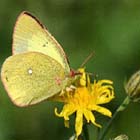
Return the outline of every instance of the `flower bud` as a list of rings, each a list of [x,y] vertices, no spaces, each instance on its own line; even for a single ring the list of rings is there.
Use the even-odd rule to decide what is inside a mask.
[[[124,134],[123,134],[121,135],[120,135],[113,139],[114,140],[128,140],[128,136]]]
[[[125,86],[125,88],[126,92],[131,99],[135,102],[139,101],[140,99],[140,70],[138,71],[132,75]]]

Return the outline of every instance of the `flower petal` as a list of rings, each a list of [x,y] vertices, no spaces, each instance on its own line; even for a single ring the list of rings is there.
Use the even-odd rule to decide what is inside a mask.
[[[76,115],[75,125],[75,129],[77,137],[81,134],[83,125],[83,112],[81,110],[77,110]]]
[[[65,127],[69,128],[69,120],[64,120],[64,123]]]
[[[88,110],[85,110],[84,113],[84,115],[88,123],[89,123],[90,120],[94,125],[96,125],[97,127],[101,127],[101,125],[100,125],[95,122],[95,118],[92,112]]]
[[[95,104],[92,108],[92,110],[94,110],[106,116],[111,117],[112,115],[111,111],[103,107],[96,105]]]
[[[55,114],[59,117],[64,117],[65,120],[69,120],[69,116],[75,112],[76,111],[76,107],[75,109],[74,106],[70,104],[66,104],[66,106],[65,104],[61,112],[59,113],[57,112],[57,108],[55,108]]]

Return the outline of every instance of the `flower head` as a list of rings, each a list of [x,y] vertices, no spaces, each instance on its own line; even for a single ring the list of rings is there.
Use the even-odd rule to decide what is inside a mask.
[[[63,117],[64,118],[65,126],[68,127],[69,127],[69,116],[73,114],[74,113],[76,113],[75,124],[75,129],[77,138],[80,134],[81,134],[83,125],[83,121],[84,119],[88,122],[87,123],[91,122],[92,123],[98,127],[101,127],[101,125],[95,122],[95,117],[93,113],[96,111],[100,113],[109,117],[111,117],[112,113],[107,109],[99,105],[104,104],[110,102],[114,97],[114,93],[112,85],[112,81],[108,80],[102,80],[96,81],[95,79],[93,83],[90,82],[89,74],[85,73],[84,69],[79,69],[79,70],[82,74],[79,79],[78,84],[77,83],[75,89],[71,90],[65,91],[65,93],[59,96],[59,102],[61,98],[61,101],[64,102],[64,105],[62,110],[59,114],[57,111],[57,107],[55,110],[55,114],[59,117]]]

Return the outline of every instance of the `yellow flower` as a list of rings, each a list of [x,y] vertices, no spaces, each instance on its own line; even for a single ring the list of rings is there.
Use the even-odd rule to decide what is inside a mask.
[[[59,100],[60,101],[64,102],[64,105],[62,110],[59,114],[57,111],[57,108],[55,108],[55,114],[59,117],[64,117],[65,126],[68,127],[69,127],[69,116],[73,114],[74,113],[76,113],[75,128],[77,139],[80,134],[81,134],[83,125],[83,123],[84,117],[87,122],[87,123],[91,122],[98,127],[101,127],[101,125],[96,123],[95,121],[95,117],[93,113],[95,111],[99,112],[100,113],[109,117],[111,117],[112,113],[107,109],[101,106],[100,105],[100,104],[104,104],[110,102],[114,97],[114,93],[112,85],[112,81],[108,80],[100,80],[98,81],[94,80],[94,83],[91,83],[89,77],[89,75],[85,73],[84,69],[80,69],[79,71],[83,73],[82,74],[79,80],[79,84],[77,85],[75,89],[66,91],[64,94],[60,95]]]

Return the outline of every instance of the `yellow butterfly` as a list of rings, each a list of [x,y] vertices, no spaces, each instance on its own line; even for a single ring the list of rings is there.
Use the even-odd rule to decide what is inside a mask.
[[[20,14],[16,22],[14,29],[13,38],[12,51],[13,55],[7,58],[4,63],[2,67],[1,73],[2,81],[7,92],[13,102],[18,106],[26,106],[38,103],[62,91],[70,83],[71,75],[71,71],[67,59],[66,55],[59,43],[55,39],[48,31],[39,21],[36,17],[25,11]]]

